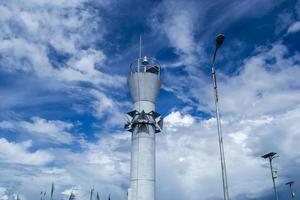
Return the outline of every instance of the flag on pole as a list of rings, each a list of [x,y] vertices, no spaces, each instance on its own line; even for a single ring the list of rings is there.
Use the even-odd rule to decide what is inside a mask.
[[[97,194],[96,199],[99,200],[100,200],[100,197],[98,191]]]
[[[75,200],[75,196],[73,192],[71,192],[71,194],[69,198],[69,200]]]
[[[94,187],[93,189],[92,187],[90,194],[90,200],[94,199],[93,198]]]
[[[51,199],[53,199],[54,189],[54,183],[52,183],[51,192]]]

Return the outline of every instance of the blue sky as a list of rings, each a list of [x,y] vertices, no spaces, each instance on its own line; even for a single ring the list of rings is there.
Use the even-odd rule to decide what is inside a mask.
[[[157,135],[157,199],[172,200],[186,199],[193,200],[222,200],[222,187],[214,109],[210,65],[215,36],[219,33],[225,33],[226,39],[218,55],[217,64],[225,148],[229,181],[229,192],[232,200],[273,200],[272,185],[268,163],[259,156],[273,150],[281,156],[274,160],[274,166],[278,171],[277,185],[281,199],[288,199],[288,189],[284,184],[290,180],[295,180],[295,190],[299,195],[300,139],[300,51],[300,0],[249,0],[239,1],[219,0],[177,1],[165,0],[158,1],[74,0],[1,0],[0,6],[0,199],[7,199],[19,194],[22,199],[29,200],[39,197],[40,191],[50,192],[51,182],[55,182],[55,199],[66,199],[72,190],[79,200],[86,199],[92,186],[105,199],[110,192],[115,200],[125,199],[129,181],[130,135],[123,128],[125,120],[124,114],[132,109],[126,81],[131,63],[138,55],[139,34],[143,36],[143,54],[158,59],[162,66],[162,87],[156,108],[165,118],[164,131]]]

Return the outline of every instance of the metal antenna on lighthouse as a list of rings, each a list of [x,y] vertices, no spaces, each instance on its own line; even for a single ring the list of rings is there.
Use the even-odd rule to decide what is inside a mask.
[[[142,37],[140,33],[139,47],[139,59],[141,59],[141,55],[142,51],[141,53],[142,49]]]

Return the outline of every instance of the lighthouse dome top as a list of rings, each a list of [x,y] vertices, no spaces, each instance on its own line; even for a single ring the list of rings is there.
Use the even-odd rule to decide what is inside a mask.
[[[160,73],[161,67],[159,63],[156,59],[152,58],[147,58],[149,57],[145,56],[142,58],[136,59],[130,66],[131,73],[151,73],[155,74],[160,75]]]

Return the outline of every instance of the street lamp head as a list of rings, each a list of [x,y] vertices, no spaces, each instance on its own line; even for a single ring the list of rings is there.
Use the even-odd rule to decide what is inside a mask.
[[[262,156],[261,157],[266,159],[267,158],[271,157],[271,158],[275,156],[277,153],[273,152],[271,152]]]
[[[217,34],[216,41],[216,47],[219,48],[223,43],[225,38],[224,34],[219,34],[218,36]]]
[[[290,185],[294,184],[294,181],[289,181],[291,182],[287,182],[286,185]]]

